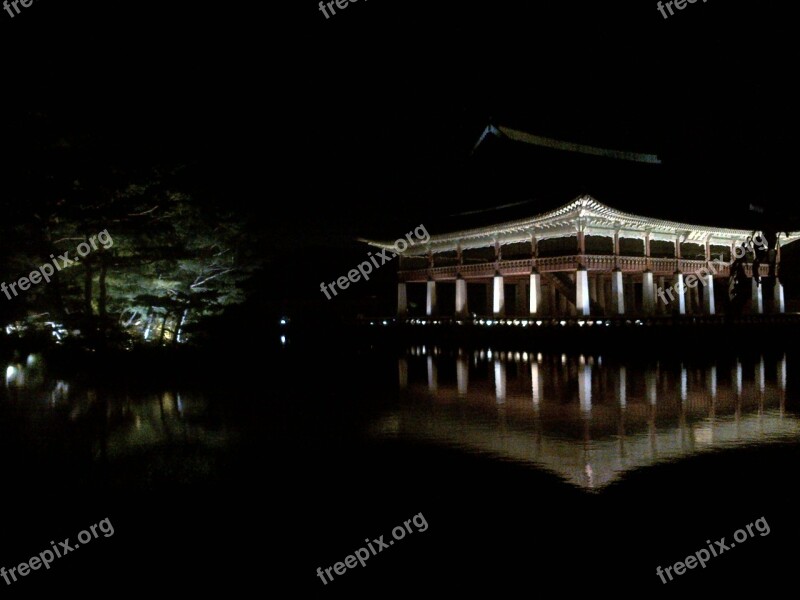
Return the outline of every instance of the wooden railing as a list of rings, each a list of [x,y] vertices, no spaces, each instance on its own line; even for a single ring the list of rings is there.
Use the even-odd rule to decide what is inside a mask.
[[[508,260],[487,263],[443,266],[423,269],[403,270],[399,272],[399,280],[408,282],[425,281],[429,278],[436,280],[454,280],[459,274],[466,279],[490,278],[497,272],[504,276],[523,276],[529,274],[534,266],[541,272],[573,272],[581,265],[592,272],[611,272],[615,267],[626,273],[641,273],[649,268],[656,276],[672,276],[678,269],[686,275],[709,270],[709,263],[703,260],[664,258],[599,255],[572,255],[566,256]],[[729,263],[712,260],[710,266],[715,277],[726,277],[730,275]],[[761,265],[759,272],[762,277],[768,275],[769,265]],[[746,265],[745,270],[748,276],[752,276],[752,265]]]

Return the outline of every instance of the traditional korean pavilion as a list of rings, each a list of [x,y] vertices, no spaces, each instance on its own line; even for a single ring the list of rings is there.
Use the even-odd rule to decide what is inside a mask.
[[[731,261],[738,248],[759,232],[661,220],[617,210],[589,196],[582,196],[554,210],[526,218],[483,227],[431,235],[428,243],[409,246],[399,257],[397,312],[398,318],[448,316],[463,318],[482,316],[524,316],[715,315],[727,301]],[[752,295],[746,310],[753,314],[785,312],[783,287],[780,282],[778,247],[776,280],[768,287],[752,278]],[[424,288],[424,309],[410,310],[409,295],[416,285]],[[799,239],[800,232],[780,235],[780,247]],[[455,299],[451,306],[443,306],[438,299],[447,296]],[[371,242],[378,248],[393,249],[390,242]],[[768,277],[768,264],[759,266],[760,277]],[[752,261],[745,261],[746,276],[752,277]]]

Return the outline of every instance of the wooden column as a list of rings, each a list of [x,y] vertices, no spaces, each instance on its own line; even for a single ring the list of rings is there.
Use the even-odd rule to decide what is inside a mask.
[[[611,274],[611,279],[612,307],[611,314],[620,315],[625,314],[625,302],[623,272],[616,267]]]
[[[428,317],[435,316],[437,312],[437,306],[436,283],[434,280],[428,280],[426,290],[426,314]]]
[[[407,317],[407,284],[404,282],[399,282],[397,289],[397,317],[402,318]]]
[[[680,271],[676,271],[674,275],[673,292],[675,299],[673,303],[673,311],[677,312],[680,315],[686,315],[686,295],[687,289],[684,283],[684,276]]]
[[[642,285],[643,295],[643,310],[645,314],[652,315],[655,311],[655,295],[653,273],[649,268],[643,272],[643,281]]]
[[[493,281],[492,308],[492,314],[495,316],[501,316],[505,315],[504,279],[500,272],[496,272]]]
[[[543,302],[541,284],[541,276],[535,268],[530,275],[529,296],[529,315],[537,315],[543,313]]]
[[[455,303],[456,301],[455,313],[457,317],[464,317],[468,316],[467,293],[467,281],[459,274],[456,280],[456,291]]]
[[[705,314],[714,316],[715,312],[714,280],[712,273],[707,273],[703,275],[702,274],[704,286],[703,290],[704,310]]]
[[[588,272],[585,267],[579,267],[575,274],[576,280],[576,295],[575,302],[577,315],[586,316],[590,315],[589,286]]]
[[[758,283],[754,277],[751,279],[752,293],[752,301],[751,312],[754,314],[763,314],[763,295],[762,290],[763,286]]]

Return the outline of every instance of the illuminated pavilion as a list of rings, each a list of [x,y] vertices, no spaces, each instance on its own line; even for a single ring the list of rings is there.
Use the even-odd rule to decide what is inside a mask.
[[[654,219],[616,210],[584,195],[559,208],[530,218],[432,236],[426,245],[412,245],[400,255],[397,307],[398,318],[408,317],[411,286],[425,286],[424,317],[449,316],[460,318],[481,315],[505,316],[664,315],[715,315],[720,300],[726,298],[733,250],[755,234],[750,230],[721,228]],[[748,310],[753,314],[785,312],[783,287],[777,277],[765,308],[764,286],[752,279],[752,294]],[[442,307],[437,300],[444,286],[455,286],[454,307]],[[784,246],[800,238],[800,233],[793,233],[778,240]],[[373,243],[378,248],[393,249],[391,243]],[[768,276],[768,265],[761,264],[759,275]],[[752,264],[744,266],[748,277],[752,277]]]

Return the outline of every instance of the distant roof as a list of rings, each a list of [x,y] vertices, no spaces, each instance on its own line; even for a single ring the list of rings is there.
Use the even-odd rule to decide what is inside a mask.
[[[534,134],[503,126],[495,126],[490,124],[483,132],[475,146],[473,152],[481,145],[488,135],[494,135],[498,137],[504,137],[533,145],[560,150],[629,161],[657,164],[662,164],[657,155],[630,152],[603,148],[571,142],[562,141]]]

